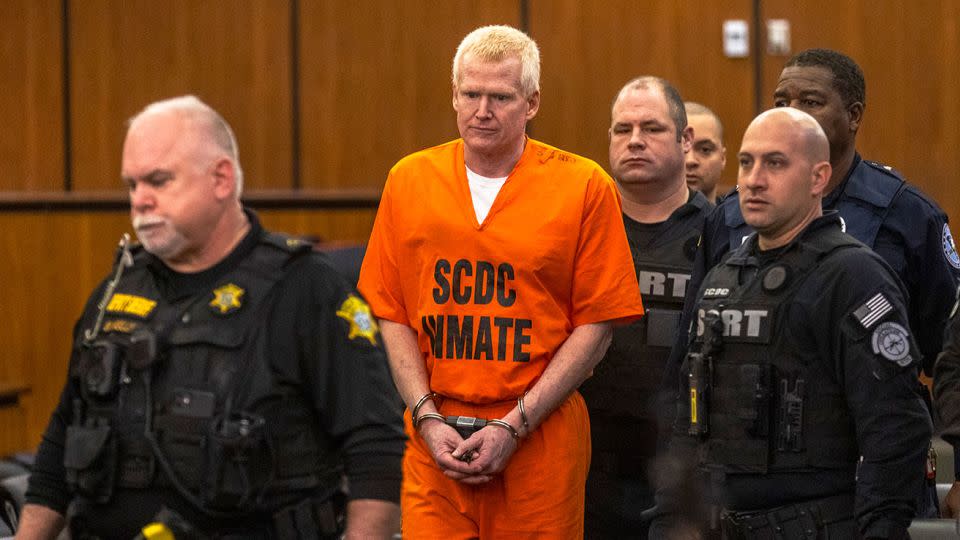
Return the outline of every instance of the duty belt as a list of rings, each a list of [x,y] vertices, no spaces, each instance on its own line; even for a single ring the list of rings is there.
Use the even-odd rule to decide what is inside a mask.
[[[720,524],[724,539],[735,540],[816,539],[818,531],[828,524],[854,519],[854,494],[843,494],[764,510],[739,512],[725,510],[721,513]]]

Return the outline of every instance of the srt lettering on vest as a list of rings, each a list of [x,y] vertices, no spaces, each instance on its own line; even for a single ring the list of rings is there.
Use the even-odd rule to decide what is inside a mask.
[[[769,342],[770,336],[769,312],[765,309],[724,309],[719,312],[723,326],[723,337],[738,341]],[[697,337],[703,336],[705,330],[704,319],[706,311],[699,308],[697,322]]]
[[[668,297],[676,299],[684,299],[686,292],[686,288],[690,278],[690,274],[670,272],[665,273],[645,270],[638,271],[638,279],[641,295],[643,297],[653,296],[660,297]]]
[[[479,360],[489,360],[523,362],[529,361],[530,355],[526,347],[532,341],[529,332],[533,322],[529,319],[484,315],[446,313],[421,316],[422,331],[429,337],[433,356],[438,359]],[[434,278],[436,286],[431,292],[436,305],[485,306],[495,303],[504,308],[513,307],[517,298],[517,292],[513,285],[515,274],[514,268],[508,263],[495,264],[487,261],[470,261],[461,259],[452,264],[447,259],[438,259],[435,265]]]

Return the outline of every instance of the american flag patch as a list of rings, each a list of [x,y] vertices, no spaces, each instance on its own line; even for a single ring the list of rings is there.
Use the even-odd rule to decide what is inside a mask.
[[[857,309],[853,314],[855,317],[865,329],[869,329],[886,314],[890,312],[893,308],[889,301],[882,293],[878,293]]]

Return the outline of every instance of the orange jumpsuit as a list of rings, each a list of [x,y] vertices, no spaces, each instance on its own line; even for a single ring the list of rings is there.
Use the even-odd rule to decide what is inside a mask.
[[[410,326],[416,331],[432,391],[443,396],[437,403],[441,414],[499,419],[514,407],[516,398],[533,386],[559,348],[578,325],[639,317],[643,311],[614,183],[596,163],[528,138],[523,154],[499,192],[483,224],[477,222],[466,176],[461,139],[407,156],[390,170],[361,272],[359,288],[378,317]],[[570,538],[582,536],[584,484],[590,459],[588,416],[582,398],[575,392],[522,443],[501,475],[483,486],[469,486],[443,476],[423,441],[407,420],[408,441],[401,501],[405,538]]]

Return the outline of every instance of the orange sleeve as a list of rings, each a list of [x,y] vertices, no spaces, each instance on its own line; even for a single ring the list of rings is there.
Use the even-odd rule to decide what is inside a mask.
[[[623,222],[620,197],[613,180],[599,170],[593,176],[586,197],[583,220],[576,253],[572,299],[572,319],[574,326],[607,321],[625,322],[638,318],[643,312],[637,279]]]
[[[358,289],[367,301],[376,317],[407,325],[409,321],[402,294],[401,274],[396,255],[397,251],[397,240],[394,235],[399,230],[393,222],[392,172],[386,182],[361,268]]]

